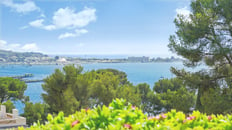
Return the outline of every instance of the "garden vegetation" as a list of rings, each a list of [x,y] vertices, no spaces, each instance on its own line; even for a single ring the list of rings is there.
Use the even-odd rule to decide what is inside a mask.
[[[188,15],[178,15],[174,21],[177,29],[176,34],[170,36],[168,48],[175,53],[185,59],[184,66],[193,68],[202,65],[206,66],[205,68],[194,72],[189,72],[183,69],[179,70],[175,68],[171,68],[172,73],[177,77],[170,79],[162,79],[155,83],[153,87],[145,83],[134,85],[128,81],[126,73],[112,69],[103,69],[84,72],[82,66],[69,65],[64,67],[63,70],[56,69],[54,73],[46,78],[42,87],[44,91],[42,95],[44,103],[42,104],[38,103],[34,104],[30,102],[22,95],[26,88],[25,84],[13,79],[5,78],[0,78],[0,97],[1,103],[11,104],[9,100],[23,100],[25,104],[24,115],[27,119],[28,125],[32,125],[35,121],[39,120],[40,122],[30,128],[45,129],[92,129],[225,129],[232,130],[231,115],[226,115],[232,112],[232,0],[192,0],[191,5],[191,13]],[[183,112],[177,112],[171,109],[175,109]],[[222,115],[212,115],[210,114],[224,114]],[[209,117],[202,113],[210,115]],[[117,100],[119,98],[124,100]]]

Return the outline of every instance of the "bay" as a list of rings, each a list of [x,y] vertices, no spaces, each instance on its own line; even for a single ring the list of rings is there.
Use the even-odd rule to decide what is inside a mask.
[[[95,69],[104,69],[109,68],[116,69],[122,71],[126,73],[129,81],[136,85],[140,83],[147,83],[149,84],[151,88],[155,85],[153,84],[158,81],[161,77],[168,78],[173,78],[174,76],[170,71],[170,67],[172,66],[180,69],[184,67],[182,63],[183,62],[175,62],[165,63],[161,62],[163,63],[98,63],[86,64],[82,64],[80,65],[84,67],[84,72],[89,71]],[[50,75],[54,72],[55,69],[62,69],[63,65],[34,65],[30,66],[22,65],[0,65],[0,76],[5,76],[22,75],[26,73],[30,73],[34,75],[33,77],[29,78],[30,79],[43,79]],[[32,103],[39,102],[43,102],[41,95],[42,92],[43,94],[42,86],[41,88],[42,82],[37,82],[39,83],[27,83],[27,90],[25,91],[25,95],[30,97],[30,101],[34,102]],[[16,107],[19,111],[21,114],[23,111],[24,106],[23,104],[19,102],[15,102]]]

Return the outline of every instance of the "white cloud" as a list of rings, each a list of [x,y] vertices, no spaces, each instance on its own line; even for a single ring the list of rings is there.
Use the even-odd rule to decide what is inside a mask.
[[[29,23],[30,26],[37,27],[43,27],[44,25],[43,26],[44,19],[39,19],[34,21],[33,21]]]
[[[47,25],[42,27],[44,28],[42,29],[48,30],[52,30],[56,29],[56,26],[52,25]]]
[[[88,8],[86,7],[82,10],[78,12],[75,11],[75,10],[68,7],[64,8],[61,8],[54,12],[54,14],[52,18],[52,23],[46,25],[46,24],[43,23],[45,22],[44,18],[39,19],[29,22],[29,25],[32,27],[38,28],[46,30],[66,29],[73,29],[76,31],[74,32],[67,32],[59,35],[58,38],[58,39],[62,39],[72,37],[77,37],[88,32],[86,29],[79,29],[86,26],[90,23],[96,21],[96,13],[95,15],[96,9],[92,8]]]
[[[83,27],[96,20],[96,14],[95,16],[96,9],[89,8],[85,7],[84,10],[83,10],[79,12],[74,12],[76,11],[67,7],[65,8],[61,8],[57,10],[54,14],[53,19],[53,23],[57,28],[76,27]]]
[[[190,9],[189,11],[187,7],[183,7],[185,8],[180,8],[176,9],[177,16],[179,14],[180,15],[189,16],[191,12],[190,13]]]
[[[46,17],[44,13],[41,13],[39,17],[44,18]]]
[[[29,27],[27,26],[23,26],[18,29],[22,30],[27,29]]]
[[[3,40],[0,40],[0,49],[2,49],[6,46],[7,42]]]
[[[39,11],[40,9],[41,8],[37,7],[33,1],[27,1],[23,3],[15,3],[11,0],[2,0],[1,3],[6,6],[11,8],[17,12],[20,13],[26,13],[34,11]]]
[[[40,19],[33,21],[29,23],[30,26],[39,28],[47,30],[51,30],[69,28],[79,28],[87,26],[90,22],[92,22],[96,21],[96,13],[95,15],[96,9],[92,8],[89,8],[85,7],[82,11],[78,12],[75,12],[75,10],[71,9],[68,7],[64,8],[62,8],[58,9],[56,12],[55,11],[52,19],[52,23],[49,25],[47,25],[43,24],[44,20],[45,19]]]
[[[18,44],[10,44],[6,46],[8,47],[7,48],[10,50],[15,50],[20,49],[20,46],[22,45]]]
[[[58,39],[62,39],[72,37],[77,37],[81,35],[82,34],[88,33],[89,32],[85,29],[76,29],[74,33],[71,33],[67,32],[63,34],[61,34],[58,38]]]
[[[9,44],[5,41],[4,40],[0,40],[0,49],[7,50],[16,51],[23,52],[27,51],[25,52],[29,51],[31,52],[35,51],[39,51],[39,48],[36,43],[30,43],[22,45],[23,44]]]
[[[77,35],[78,33],[78,35],[87,33],[89,32],[85,29],[79,29],[81,30],[77,29],[75,31]]]
[[[70,37],[75,37],[75,34],[73,33],[66,33],[59,35],[58,39],[62,39]]]
[[[38,51],[39,49],[36,43],[28,43],[30,44],[26,44],[20,48],[24,51]]]
[[[39,20],[31,21],[29,24],[30,26],[39,28],[47,30],[54,30],[56,27],[53,25],[45,25],[43,24],[44,20],[45,19],[37,19]]]

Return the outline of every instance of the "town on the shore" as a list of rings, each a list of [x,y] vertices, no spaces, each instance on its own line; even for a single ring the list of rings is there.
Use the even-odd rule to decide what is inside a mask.
[[[23,64],[27,65],[42,64],[49,64],[53,65],[68,64],[74,64],[93,63],[141,63],[160,62],[173,62],[182,61],[182,59],[173,57],[173,56],[169,58],[164,58],[156,57],[158,58],[153,58],[146,56],[137,57],[133,56],[125,58],[83,58],[79,57],[61,56],[59,55],[55,56],[51,56],[44,54],[36,52],[16,52],[4,50],[0,50],[0,64]]]

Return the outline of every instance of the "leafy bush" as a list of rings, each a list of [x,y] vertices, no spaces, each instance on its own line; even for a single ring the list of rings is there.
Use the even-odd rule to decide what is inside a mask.
[[[34,122],[39,121],[43,123],[46,121],[46,118],[48,114],[48,106],[47,104],[35,103],[34,104],[31,102],[26,102],[25,105],[24,109],[24,113],[20,115],[26,118],[27,124],[28,125],[32,125]]]
[[[197,130],[205,129],[216,130],[232,130],[232,115],[225,115],[227,116],[219,115],[212,115],[208,116],[197,111],[194,111],[191,115],[186,115],[182,112],[176,112],[176,110],[172,110],[168,113],[162,114],[155,116],[149,117],[145,114],[137,107],[133,106],[130,104],[126,105],[126,101],[121,99],[115,99],[108,107],[104,106],[100,107],[100,106],[93,109],[92,110],[88,109],[83,109],[79,111],[74,114],[64,118],[64,113],[60,112],[57,117],[53,117],[49,114],[47,118],[48,120],[45,125],[39,123],[36,123],[28,129],[39,130],[52,130],[50,129],[57,130],[63,130],[95,129],[108,129],[112,130],[127,129],[133,129],[135,130],[140,129],[151,130],[149,129],[162,130],[192,130],[190,129]],[[18,128],[22,130],[24,128]]]

